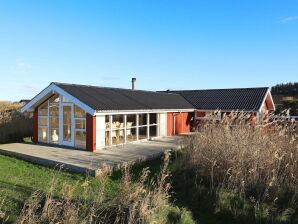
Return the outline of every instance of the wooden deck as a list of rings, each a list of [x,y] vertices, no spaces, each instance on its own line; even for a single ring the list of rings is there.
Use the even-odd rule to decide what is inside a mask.
[[[114,147],[104,150],[99,150],[95,152],[91,152],[55,146],[44,145],[25,143],[20,143],[4,144],[0,145],[0,153],[6,155],[13,156],[35,163],[51,167],[61,167],[71,172],[86,173],[93,176],[97,175],[98,170],[104,163],[117,169],[121,164],[128,162],[140,162],[156,158],[162,155],[166,150],[174,150],[183,145],[183,137],[179,136],[174,137],[166,137],[144,142],[128,144],[121,146]]]

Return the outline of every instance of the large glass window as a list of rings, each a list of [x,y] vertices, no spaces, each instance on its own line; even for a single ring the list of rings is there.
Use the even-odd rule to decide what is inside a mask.
[[[158,136],[157,129],[158,131],[158,114],[154,113],[151,113],[149,116],[149,133],[150,137],[154,137]]]
[[[73,136],[72,129],[72,105],[64,105],[62,106],[63,110],[63,141],[67,142],[71,142],[72,140],[72,134]]]
[[[75,138],[75,143],[76,147],[85,149],[86,147],[86,131],[76,131]]]
[[[48,124],[48,118],[46,117],[39,117],[39,121],[37,122],[39,122],[39,126],[47,126]]]
[[[62,109],[61,113],[63,117],[62,123],[63,127],[61,127],[59,128],[60,104],[60,98],[58,94],[55,94],[45,102],[38,108],[38,138],[39,142],[43,142],[47,143],[58,144],[59,142],[59,134],[60,134],[63,141],[72,142],[74,138],[74,143],[75,147],[82,148],[86,149],[86,112],[81,108],[71,103],[66,99],[62,96]],[[59,133],[59,129],[63,130],[63,133]]]
[[[147,114],[140,114],[138,115],[139,117],[139,126],[147,125]]]
[[[39,108],[38,111],[38,115],[41,116],[48,116],[48,101],[44,102]]]
[[[122,144],[126,142],[132,142],[137,140],[148,139],[148,138],[158,136],[158,114],[149,114],[146,113],[142,114],[131,114],[123,115],[124,114],[117,115],[106,115],[105,120],[105,125],[106,129],[105,140],[106,146]],[[111,123],[111,128],[110,126]]]
[[[139,139],[138,137],[139,140],[146,139],[147,139],[147,132],[148,126],[143,126],[138,128],[139,132]]]
[[[49,117],[50,121],[49,125],[50,131],[50,143],[57,144],[59,143],[59,95],[55,95],[49,99]]]
[[[136,114],[128,114],[130,115],[126,115],[126,134],[127,142],[129,142],[136,141],[137,139],[137,130],[136,126],[137,116]]]
[[[149,129],[150,137],[156,137],[157,135],[157,125],[152,125],[154,126],[150,126]]]
[[[47,142],[47,141],[48,137],[47,139],[48,134],[46,133],[48,133],[48,129],[43,127],[39,127],[38,130],[38,141],[41,142]]]
[[[38,141],[41,142],[47,143],[48,141],[48,101],[45,101],[38,109]]]
[[[108,146],[110,145],[110,122],[109,117],[111,116],[107,115],[105,117],[105,131],[106,129],[105,134],[105,145]]]
[[[126,143],[125,142],[124,119],[124,115],[112,115],[112,128],[111,126],[112,144],[114,145]]]
[[[77,148],[81,148],[86,149],[86,113],[83,109],[78,106],[75,105],[74,108],[75,126],[75,145]]]
[[[140,140],[147,139],[148,137],[147,132],[148,132],[147,128],[148,130],[148,114],[141,114],[137,115],[139,116],[139,124],[138,131],[139,129],[138,133],[139,131],[138,135],[139,133],[138,139]]]
[[[75,105],[75,118],[85,118],[86,116],[86,112],[78,106]]]
[[[150,113],[149,124],[152,125],[157,125],[157,114],[153,113],[151,115]]]

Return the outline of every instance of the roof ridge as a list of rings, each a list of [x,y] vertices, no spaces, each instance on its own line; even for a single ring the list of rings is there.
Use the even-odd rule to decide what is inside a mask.
[[[213,91],[218,90],[216,91],[221,90],[241,90],[256,89],[270,89],[270,87],[247,87],[243,88],[225,88],[209,89],[192,89],[176,90],[167,90],[162,92],[166,92],[171,93],[176,92],[180,92],[184,91],[182,92],[193,91]]]
[[[169,93],[159,91],[145,90],[136,89],[134,90],[126,88],[114,87],[97,86],[93,85],[76,84],[70,83],[54,82],[50,82],[56,85],[63,85],[76,86],[87,87],[98,88],[114,90],[124,90],[134,92],[147,92],[161,94],[169,94]],[[170,94],[179,95],[181,94],[174,93],[170,93]]]

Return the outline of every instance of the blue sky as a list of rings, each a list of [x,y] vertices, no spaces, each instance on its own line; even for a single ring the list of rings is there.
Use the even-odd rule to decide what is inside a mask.
[[[252,0],[248,1],[232,0],[198,0],[194,1],[186,0],[131,1],[109,0],[105,1],[93,0],[76,1],[66,0],[18,1],[12,0],[7,1],[3,0],[0,4],[0,71],[1,83],[0,100],[18,100],[22,98],[31,98],[53,81],[129,88],[131,77],[137,77],[137,88],[149,90],[222,88],[240,87],[270,86],[281,82],[298,81],[298,0]]]

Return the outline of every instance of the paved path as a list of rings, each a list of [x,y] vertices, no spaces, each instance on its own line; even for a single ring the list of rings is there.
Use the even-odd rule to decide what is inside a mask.
[[[26,143],[20,143],[4,144],[0,145],[0,153],[2,154],[15,156],[31,162],[53,167],[62,165],[65,169],[72,172],[85,173],[87,172],[91,175],[96,175],[99,168],[103,163],[116,167],[126,162],[140,162],[158,157],[167,150],[176,149],[182,145],[183,141],[183,137],[179,136],[167,137],[156,139],[155,140],[129,144],[110,148],[105,150],[99,150],[96,152],[91,152],[66,148]]]

